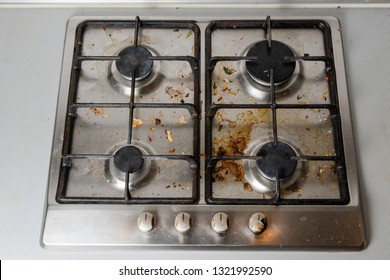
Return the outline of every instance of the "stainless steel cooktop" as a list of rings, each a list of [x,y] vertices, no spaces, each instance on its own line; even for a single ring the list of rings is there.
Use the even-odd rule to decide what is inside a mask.
[[[47,248],[129,248],[137,246],[155,246],[174,247],[201,246],[261,248],[266,247],[358,249],[364,247],[365,241],[359,199],[359,188],[342,50],[339,22],[335,17],[294,17],[251,19],[196,19],[192,21],[171,18],[160,19],[133,17],[74,17],[68,21],[48,191],[48,203],[42,241]]]

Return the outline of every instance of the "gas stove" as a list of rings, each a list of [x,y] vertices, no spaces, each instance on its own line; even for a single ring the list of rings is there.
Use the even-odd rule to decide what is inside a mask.
[[[47,207],[42,239],[43,246],[49,248],[74,248],[78,249],[152,247],[180,247],[311,248],[359,249],[366,246],[359,197],[359,187],[339,24],[335,17],[293,17],[253,19],[197,19],[193,20],[140,18],[135,17],[75,17],[68,20],[48,190]]]

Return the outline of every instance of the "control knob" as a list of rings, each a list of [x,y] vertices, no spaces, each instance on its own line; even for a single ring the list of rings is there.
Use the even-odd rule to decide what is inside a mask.
[[[256,213],[252,215],[249,220],[249,227],[252,232],[257,235],[259,235],[265,230],[267,226],[267,222],[266,217],[264,214],[260,213]]]
[[[148,232],[154,229],[156,222],[154,217],[153,214],[152,214],[148,212],[144,212],[139,216],[137,224],[139,229],[144,232]]]
[[[224,233],[228,230],[229,226],[228,214],[221,212],[217,212],[213,217],[211,223],[211,225],[214,231],[220,234]]]
[[[177,215],[175,219],[175,224],[174,222],[175,227],[179,232],[184,233],[190,230],[192,221],[191,220],[191,215],[185,212],[182,212],[178,214]]]

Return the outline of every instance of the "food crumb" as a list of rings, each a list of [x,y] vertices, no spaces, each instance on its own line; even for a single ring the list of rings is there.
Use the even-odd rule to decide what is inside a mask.
[[[92,106],[91,111],[97,116],[104,113],[104,109],[103,108],[99,108],[93,107]]]
[[[228,93],[233,95],[237,95],[237,91],[234,91],[230,89],[229,88]]]
[[[167,94],[171,97],[169,98],[183,98],[185,95],[182,91],[175,89],[174,88],[170,86],[166,86],[165,90],[166,94]]]
[[[167,138],[169,142],[173,142],[172,134],[171,131],[167,130],[165,130],[166,138]]]
[[[297,192],[301,192],[302,191],[301,188],[297,187],[296,187],[292,189],[293,190],[291,191],[296,193]]]
[[[138,119],[134,118],[132,123],[132,127],[135,128],[140,127],[143,123],[144,122],[140,119]]]
[[[245,182],[243,187],[245,191],[253,191],[253,189],[249,183]]]
[[[225,74],[230,75],[234,73],[235,72],[237,71],[235,69],[224,66],[223,69],[225,73]]]
[[[100,118],[103,119],[107,118],[111,115],[107,113],[105,114]]]
[[[323,186],[324,182],[322,176],[322,175],[325,171],[322,167],[318,167],[316,175],[317,180],[320,181],[320,182]]]
[[[187,123],[184,116],[181,116],[180,119],[180,123],[184,124],[188,124]]]

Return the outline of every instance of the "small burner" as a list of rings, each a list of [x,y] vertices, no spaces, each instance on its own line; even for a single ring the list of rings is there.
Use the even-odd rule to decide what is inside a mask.
[[[121,171],[125,173],[127,172],[134,173],[138,171],[142,167],[143,163],[142,153],[137,147],[133,146],[124,146],[117,151],[114,156],[114,163],[117,168]]]
[[[266,177],[273,180],[276,179],[276,175],[279,169],[279,179],[281,180],[287,178],[291,176],[295,170],[297,165],[297,161],[290,158],[296,155],[295,151],[287,144],[283,142],[278,141],[276,145],[272,142],[267,143],[258,151],[257,156],[262,156],[263,158],[256,161],[261,173]]]
[[[264,40],[253,45],[249,50],[246,55],[258,57],[257,61],[246,61],[246,67],[250,76],[256,81],[261,84],[266,86],[270,86],[270,69],[273,69],[274,77],[274,84],[277,85],[281,84],[289,79],[295,71],[296,63],[295,61],[289,62],[285,62],[285,57],[293,57],[294,55],[293,51],[286,45],[278,41],[273,40],[271,48],[268,47],[268,41]]]
[[[125,78],[130,79],[132,78],[132,72],[135,68],[135,73],[136,81],[144,79],[149,75],[152,70],[153,61],[147,58],[152,56],[152,54],[147,48],[140,46],[131,46],[124,49],[117,55],[122,58],[116,61],[116,66],[118,70]]]

